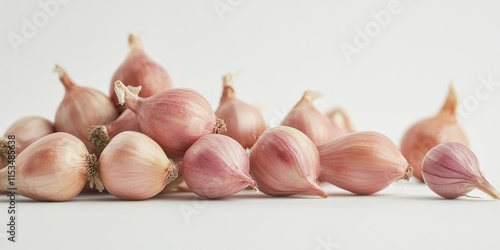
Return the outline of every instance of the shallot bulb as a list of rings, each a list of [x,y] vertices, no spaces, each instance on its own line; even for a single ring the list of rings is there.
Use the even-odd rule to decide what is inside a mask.
[[[305,134],[294,128],[285,126],[278,126],[267,130],[260,136],[252,148],[250,155],[250,173],[256,182],[260,191],[269,195],[276,196],[286,196],[298,194],[305,194],[318,195],[324,198],[328,196],[317,183],[319,174],[319,156],[317,148],[314,144]]]
[[[248,186],[256,188],[256,183],[251,177],[249,173],[250,168],[248,155],[243,147],[236,141],[228,136],[216,134],[210,134],[204,136],[195,142],[187,151],[183,159],[183,173],[184,179],[187,185],[193,192],[202,197],[209,198],[219,198],[231,195],[239,192]]]
[[[7,165],[8,161],[7,162],[8,142],[7,138],[10,134],[15,136],[15,152],[18,156],[25,148],[35,141],[45,136],[55,132],[54,127],[52,122],[42,117],[34,116],[28,116],[18,120],[11,125],[6,131],[3,138],[0,138],[0,168],[1,168]]]
[[[422,174],[426,185],[437,194],[445,198],[452,199],[467,195],[471,191],[476,188],[486,193],[495,199],[500,199],[500,194],[485,178],[479,166],[479,163],[474,153],[466,146],[457,142],[448,142],[436,146],[427,153],[423,161],[423,170]]]
[[[162,149],[157,143],[147,136],[141,133],[132,131],[125,131],[115,136],[104,149],[100,156],[98,166],[99,177],[108,192],[121,199],[130,200],[141,200],[150,198],[162,191],[164,187],[178,176],[178,167],[165,154]]]
[[[251,148],[255,142],[257,137],[266,129],[266,124],[262,115],[258,109],[236,98],[235,92],[233,86],[234,78],[234,74],[228,74],[223,77],[223,90],[219,106],[215,113],[216,116],[224,120],[227,126],[227,130],[224,134],[234,139],[238,142],[245,148]]]
[[[459,142],[465,145],[468,145],[468,140],[466,135],[457,120],[456,109],[457,111],[457,96],[453,86],[451,84],[447,98],[440,112],[436,115],[418,122],[409,128],[402,140],[401,145],[401,151],[408,161],[414,168],[414,176],[423,181],[422,172],[422,161],[427,152],[435,146],[445,142]]]
[[[100,125],[92,126],[89,133],[89,140],[95,148],[101,153],[113,137],[122,132],[127,131],[131,131],[142,132],[140,128],[138,120],[134,112],[129,109],[125,109],[120,115],[117,119],[105,125]]]
[[[17,188],[16,192],[32,199],[43,201],[66,201],[71,199],[78,195],[84,186],[87,180],[92,178],[97,174],[96,170],[97,158],[94,154],[89,153],[84,143],[76,137],[70,134],[62,132],[57,132],[41,138],[30,145],[21,153],[16,158],[15,168],[10,165],[5,168],[0,170],[0,190],[8,190],[12,185]],[[98,188],[102,188],[102,183],[98,182],[91,182],[92,187],[95,184]],[[12,180],[10,171],[15,171],[15,180]]]
[[[411,176],[412,172],[412,168],[408,163],[395,144],[388,137],[376,132],[357,132],[339,138],[327,144],[318,147],[321,165],[320,179],[327,182],[356,194],[367,195],[375,193],[385,188],[394,182],[401,179],[408,180]]]
[[[142,86],[142,89],[139,95],[141,97],[148,97],[172,88],[173,84],[171,78],[164,68],[152,60],[144,51],[141,39],[140,39],[139,35],[130,34],[128,39],[130,50],[127,57],[113,75],[110,86],[110,94],[112,102],[116,104],[118,100],[114,92],[115,81],[120,80],[128,85],[137,86]]]
[[[91,126],[99,124],[106,124],[116,119],[119,115],[110,99],[98,90],[86,87],[81,87],[75,84],[64,69],[56,64],[55,70],[59,75],[60,79],[66,90],[64,98],[57,110],[54,125],[56,131],[61,132],[66,132],[74,135],[84,142],[90,152],[97,152],[88,139],[88,130]]]
[[[302,98],[287,115],[282,122],[281,125],[295,128],[307,135],[317,146],[327,143],[340,136],[344,135],[344,133],[337,125],[333,123],[313,105],[313,101],[320,96],[319,93],[309,91],[305,91]]]
[[[204,135],[209,134],[225,132],[226,130],[224,121],[217,118],[207,100],[196,91],[189,89],[172,89],[147,98],[143,98],[139,97],[130,91],[121,81],[117,81],[115,90],[120,104],[124,104],[135,113],[143,133],[147,135],[155,141],[158,142],[168,156],[176,161],[181,160],[188,148]]]

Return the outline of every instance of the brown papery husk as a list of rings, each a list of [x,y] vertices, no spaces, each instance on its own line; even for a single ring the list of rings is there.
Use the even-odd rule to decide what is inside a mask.
[[[357,132],[339,138],[327,144],[318,147],[320,158],[320,179],[327,182],[356,194],[367,195],[375,193],[385,188],[394,182],[401,179],[407,180],[411,177],[412,169],[395,144],[386,136],[376,132]]]
[[[20,119],[14,122],[6,131],[3,138],[0,138],[0,169],[8,164],[7,157],[8,159],[8,140],[9,142],[8,136],[13,135],[15,136],[15,139],[11,140],[15,142],[15,154],[17,155],[21,153],[25,148],[35,141],[47,135],[55,132],[54,127],[52,122],[42,117],[36,116],[28,116]]]
[[[451,84],[449,90],[446,100],[438,114],[432,117],[419,121],[410,127],[403,137],[401,144],[401,151],[410,164],[414,169],[413,175],[421,181],[423,181],[422,174],[422,162],[427,152],[434,147],[442,143],[449,142],[459,142],[469,147],[469,141],[464,131],[458,122],[456,113],[458,102],[458,100],[455,89],[453,84]]]
[[[321,96],[319,93],[310,91],[305,91],[301,99],[286,116],[282,122],[281,125],[295,128],[302,132],[310,138],[316,146],[322,145],[331,141],[337,137],[345,134],[313,105],[313,101]]]
[[[223,119],[227,127],[227,132],[222,133],[232,138],[245,148],[251,148],[260,134],[266,130],[266,123],[260,111],[255,107],[240,100],[236,97],[233,85],[235,74],[228,74],[223,77],[223,90],[219,106],[215,112],[215,115],[221,119]]]
[[[125,60],[114,73],[110,83],[110,95],[111,99],[114,104],[118,103],[118,100],[114,92],[114,85],[115,81],[120,80],[128,85],[137,86],[142,86],[142,90],[139,94],[140,97],[148,97],[169,89],[173,88],[173,83],[171,78],[164,68],[154,61],[145,53],[142,42],[139,35],[130,34],[128,38],[130,50]],[[117,105],[116,108],[121,111],[123,111],[123,106]]]
[[[106,124],[114,120],[118,117],[118,113],[110,99],[101,92],[92,88],[78,86],[69,76],[65,70],[56,64],[55,70],[59,75],[59,77],[66,90],[64,98],[57,110],[54,125],[56,132],[66,132],[74,135],[84,142],[88,149],[92,153],[100,153],[91,143],[88,138],[89,128],[94,125],[101,124]]]
[[[46,136],[33,143],[24,150],[16,159],[16,175],[15,182],[16,192],[29,198],[41,201],[66,201],[70,200],[80,193],[86,182],[94,174],[93,171],[98,158],[93,154],[89,154],[83,142],[74,136],[66,133],[58,132]],[[0,189],[5,191],[9,187],[7,182],[8,168],[0,169]],[[91,183],[101,187],[103,186],[99,183]]]
[[[134,112],[127,108],[125,111],[121,113],[119,117],[115,120],[105,125],[97,125],[90,128],[89,136],[89,140],[95,148],[102,152],[107,145],[113,137],[122,132],[127,131],[131,131],[142,132],[138,121]]]

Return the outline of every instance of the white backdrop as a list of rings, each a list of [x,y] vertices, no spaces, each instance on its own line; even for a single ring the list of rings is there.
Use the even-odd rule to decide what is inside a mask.
[[[0,1],[0,115],[0,133],[4,132],[11,123],[25,115],[41,115],[52,120],[65,91],[53,70],[55,62],[63,66],[77,83],[108,92],[111,77],[128,52],[127,37],[129,33],[143,32],[142,40],[147,53],[170,73],[177,87],[194,88],[203,94],[216,109],[220,95],[222,75],[230,71],[242,71],[235,86],[239,98],[262,108],[268,122],[275,125],[300,98],[304,90],[318,90],[324,95],[314,103],[322,112],[339,105],[347,109],[357,130],[374,130],[384,133],[398,144],[405,130],[416,121],[436,113],[443,103],[450,80],[454,81],[461,101],[460,120],[472,143],[472,148],[479,157],[484,172],[492,184],[500,188],[500,80],[500,1],[413,1],[409,0],[339,1],[188,0],[182,1],[69,1],[41,0],[37,1]]]

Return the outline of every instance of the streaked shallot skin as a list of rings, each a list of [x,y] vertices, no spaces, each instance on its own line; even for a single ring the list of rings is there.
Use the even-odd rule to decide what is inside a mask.
[[[121,82],[117,80],[115,91],[121,104],[124,104],[135,113],[140,125],[142,132],[158,143],[169,157],[175,161],[180,161],[188,148],[204,135],[216,133],[220,133],[226,130],[225,124],[222,120],[217,118],[207,100],[197,92],[193,90],[180,88],[169,90],[147,98],[141,98],[134,94]]]
[[[267,130],[260,136],[252,148],[250,155],[250,172],[252,176],[257,183],[259,190],[269,195],[276,196],[287,196],[301,194],[317,195],[325,198],[329,195],[317,184],[319,173],[319,156],[317,148],[314,144],[305,134],[294,128],[285,126],[278,126]]]
[[[145,53],[142,42],[139,35],[129,34],[129,44],[130,50],[125,60],[115,72],[111,80],[109,92],[113,104],[117,104],[118,100],[114,92],[114,83],[118,80],[135,87],[141,86],[142,90],[139,94],[140,97],[148,97],[172,88],[173,84],[170,75],[166,72],[164,68],[154,61]],[[121,107],[117,107],[117,108],[121,111]]]
[[[97,162],[97,157],[89,153],[84,143],[76,137],[70,134],[62,132],[57,132],[46,136],[36,141],[29,146],[20,154],[16,157],[16,178],[15,185],[17,189],[16,192],[29,198],[41,201],[69,201],[81,192],[87,180],[95,174],[95,165]],[[8,168],[0,169],[0,190],[7,190],[8,186],[7,177],[7,172]],[[100,188],[100,183],[90,183],[95,184]]]
[[[439,145],[431,149],[426,155],[423,162],[423,178],[427,186],[438,195],[448,199],[452,199],[464,196],[476,188],[486,193],[495,199],[500,199],[500,193],[492,187],[490,183],[485,178],[479,166],[479,163],[474,153],[466,146],[460,143],[454,142],[447,142]]]
[[[162,191],[166,185],[178,177],[178,168],[164,153],[160,145],[147,136],[141,133],[133,131],[125,131],[114,137],[103,151],[99,159],[98,167],[99,177],[107,191],[118,198],[128,200],[142,200],[150,198]]]
[[[219,106],[215,112],[216,116],[224,120],[227,127],[227,131],[223,133],[239,142],[244,148],[251,148],[261,133],[266,130],[266,123],[261,113],[257,108],[238,99],[235,94],[233,86],[234,78],[234,74],[226,74],[223,79],[223,92],[221,97]]]
[[[250,169],[249,158],[244,148],[236,141],[228,136],[217,134],[210,134],[204,136],[195,142],[187,151],[183,159],[183,173],[184,179],[189,189],[201,197],[210,198],[220,198],[234,194],[239,192],[248,186],[256,187],[256,183],[249,174]]]
[[[339,138],[329,143],[318,147],[321,162],[320,175],[320,179],[327,182],[356,194],[365,195],[373,194],[385,188],[394,182],[401,179],[408,180],[412,172],[412,168],[408,163],[395,144],[388,138],[384,135],[377,132],[357,132]]]

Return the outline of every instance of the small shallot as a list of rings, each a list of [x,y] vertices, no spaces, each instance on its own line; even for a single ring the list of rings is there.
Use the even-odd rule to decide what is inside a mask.
[[[141,133],[133,131],[125,131],[115,136],[101,153],[98,164],[98,177],[102,182],[106,190],[113,195],[121,199],[130,200],[141,200],[150,198],[162,191],[164,187],[178,176],[178,167],[165,154],[162,149],[157,143],[147,136]]]
[[[35,141],[45,136],[55,132],[54,127],[52,122],[42,117],[36,116],[28,116],[20,119],[13,123],[6,131],[3,138],[0,138],[0,168],[1,168],[7,165],[7,161],[8,141],[7,137],[10,135],[15,135],[15,152],[18,156],[25,148]]]
[[[411,176],[412,172],[412,168],[408,163],[395,144],[388,137],[376,132],[357,132],[339,138],[327,144],[318,147],[321,164],[320,179],[327,182],[356,194],[367,195],[377,192],[385,188],[394,182],[401,179],[408,180]]]
[[[321,95],[319,93],[310,91],[305,91],[301,99],[293,108],[284,119],[280,125],[294,127],[295,128],[302,132],[310,138],[316,146],[322,145],[331,141],[336,138],[345,134],[336,124],[332,122],[313,105],[313,101]]]
[[[426,155],[423,161],[423,179],[428,187],[437,194],[445,198],[452,199],[467,195],[471,191],[476,188],[486,193],[495,199],[500,199],[500,194],[485,178],[479,166],[479,163],[474,153],[466,146],[457,142],[447,142],[439,145],[431,149]]]
[[[204,97],[194,90],[181,88],[169,90],[147,98],[142,98],[131,92],[121,81],[117,81],[115,89],[120,104],[124,104],[136,114],[142,132],[160,144],[167,155],[175,161],[181,160],[188,148],[204,135],[208,134],[219,133],[226,131],[225,124],[223,120],[217,118],[208,102]]]
[[[186,183],[190,190],[202,197],[209,198],[219,198],[231,195],[241,191],[248,186],[256,188],[256,183],[251,177],[249,173],[250,166],[248,156],[244,148],[236,141],[228,136],[216,134],[210,134],[204,136],[195,142],[187,151],[183,160],[183,175]]]
[[[10,164],[7,167],[0,170],[0,190],[7,190],[14,185],[17,189],[16,192],[32,199],[43,201],[66,201],[71,199],[78,195],[83,188],[87,180],[93,179],[97,172],[97,157],[93,154],[89,153],[84,143],[76,137],[70,134],[62,132],[57,132],[46,136],[36,141],[30,145],[21,153],[17,156],[15,165]],[[90,181],[90,185],[102,190],[102,183]]]
[[[258,109],[253,106],[242,101],[237,98],[233,86],[234,78],[234,74],[228,74],[223,77],[223,90],[219,106],[215,113],[216,116],[224,120],[227,126],[227,130],[224,134],[234,139],[238,142],[245,148],[250,148],[255,143],[256,139],[266,128],[266,124],[262,115]]]
[[[130,34],[128,39],[130,50],[127,57],[113,75],[110,86],[110,94],[113,104],[117,104],[118,100],[114,92],[114,85],[115,81],[120,80],[128,85],[137,86],[141,86],[142,90],[139,95],[141,97],[148,97],[166,90],[171,89],[173,85],[171,78],[164,68],[150,58],[145,52],[139,35]]]
[[[116,119],[118,114],[113,104],[108,97],[98,90],[86,87],[82,87],[75,84],[64,69],[56,64],[55,70],[59,75],[60,79],[66,90],[64,98],[57,110],[54,125],[56,131],[61,132],[66,132],[74,135],[84,142],[90,152],[97,152],[88,139],[88,130],[91,126],[101,124],[106,124]]]
[[[278,126],[267,130],[260,136],[252,148],[250,155],[250,173],[256,182],[260,191],[269,195],[276,196],[286,196],[298,194],[305,194],[318,195],[324,198],[328,196],[324,190],[318,185],[319,168],[320,166],[318,150],[314,144],[305,134],[294,128],[285,126]]]
[[[422,174],[422,161],[428,151],[437,145],[446,142],[459,142],[465,145],[468,145],[468,140],[466,134],[457,121],[456,109],[457,111],[457,96],[453,86],[451,84],[447,98],[440,112],[434,116],[420,121],[411,126],[405,134],[401,143],[401,151],[408,161],[414,168],[414,176],[423,181]]]

